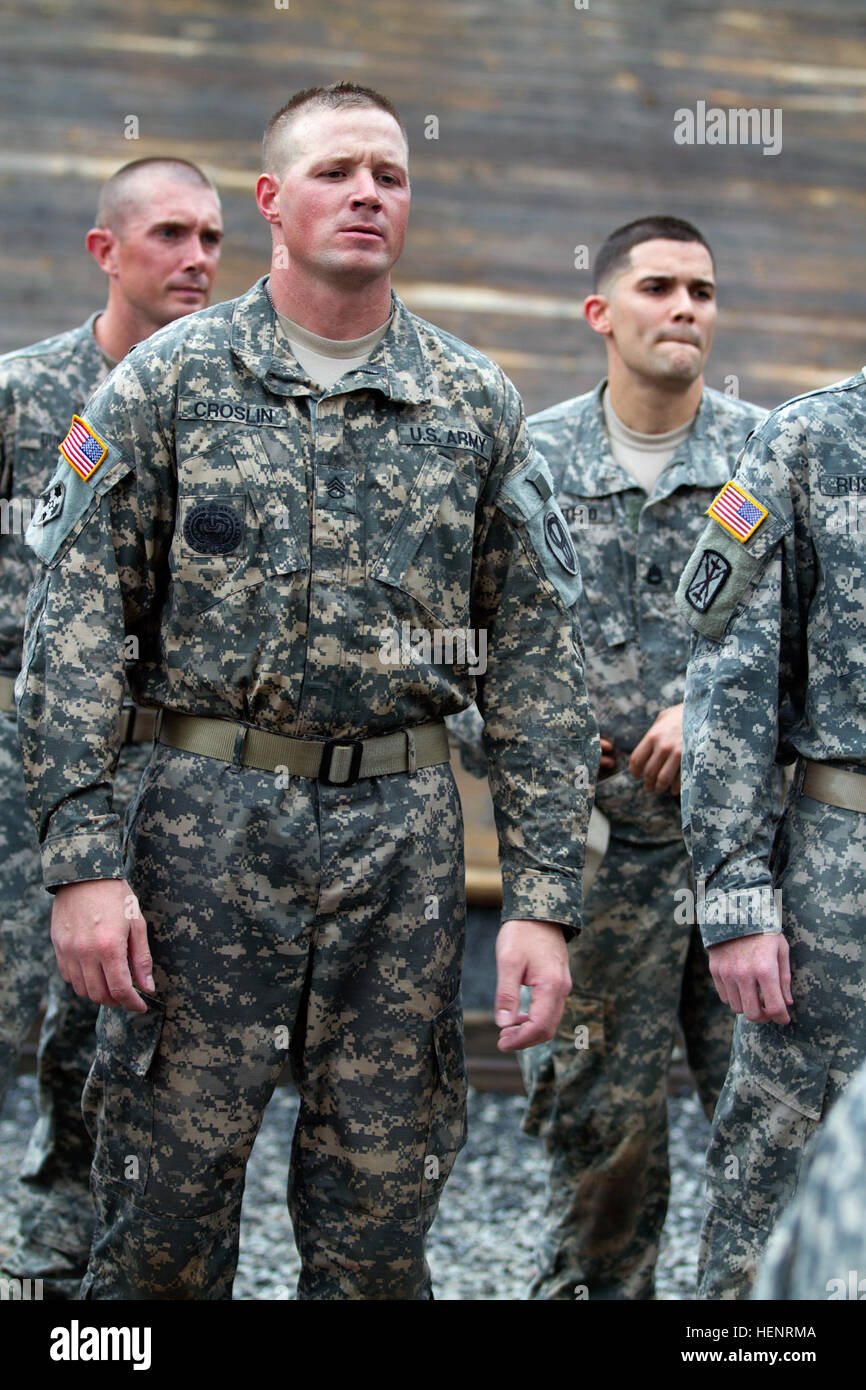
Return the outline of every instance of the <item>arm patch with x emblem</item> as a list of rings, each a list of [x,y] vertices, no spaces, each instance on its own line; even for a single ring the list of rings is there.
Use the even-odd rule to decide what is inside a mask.
[[[683,573],[676,596],[677,607],[682,615],[699,634],[717,642],[721,641],[732,618],[754,582],[758,580],[774,550],[782,539],[792,528],[792,524],[759,502],[767,516],[746,543],[733,535],[714,518],[709,521]]]
[[[685,589],[685,599],[698,613],[706,613],[731,574],[732,567],[729,561],[717,551],[707,548],[702,553],[697,570]]]

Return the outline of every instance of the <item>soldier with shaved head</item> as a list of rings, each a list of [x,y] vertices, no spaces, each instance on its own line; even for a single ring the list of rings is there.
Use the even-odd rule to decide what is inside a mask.
[[[19,1047],[47,991],[49,1003],[39,1053],[40,1118],[28,1150],[19,1207],[20,1236],[3,1264],[8,1275],[42,1278],[48,1296],[74,1295],[86,1264],[93,1218],[88,1186],[92,1146],[81,1121],[80,1098],[94,1049],[95,1003],[77,997],[57,973],[48,928],[50,901],[42,886],[38,846],[26,811],[14,714],[13,684],[21,666],[26,595],[36,570],[22,534],[30,517],[47,521],[63,501],[61,489],[49,490],[37,508],[36,499],[51,477],[71,413],[77,413],[128,349],[164,325],[207,305],[220,253],[222,222],[217,191],[195,164],[171,158],[147,158],[123,166],[102,186],[95,226],[86,234],[87,249],[108,278],[107,305],[78,327],[0,358],[0,709],[0,1105],[15,1069]],[[116,805],[129,800],[147,753],[148,721],[130,711],[123,719],[127,742],[115,782]]]

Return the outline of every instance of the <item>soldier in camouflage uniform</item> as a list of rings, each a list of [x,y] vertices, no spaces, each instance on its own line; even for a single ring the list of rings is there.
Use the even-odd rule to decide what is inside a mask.
[[[744,439],[764,412],[702,385],[716,317],[712,254],[697,229],[675,218],[649,216],[611,233],[595,261],[595,291],[584,306],[588,323],[605,338],[610,376],[593,391],[554,406],[530,418],[532,438],[549,464],[581,563],[580,623],[587,653],[587,686],[602,738],[602,761],[595,803],[611,826],[607,851],[587,897],[584,930],[570,945],[570,965],[575,984],[554,1039],[520,1055],[529,1101],[523,1128],[543,1136],[551,1164],[545,1222],[531,1298],[653,1299],[654,1272],[669,1193],[666,1081],[678,1019],[702,1105],[710,1119],[727,1070],[732,1020],[715,994],[694,918],[688,860],[682,836],[678,795],[681,712],[690,632],[674,606],[676,583],[700,530],[698,515],[728,478]]]
[[[31,600],[19,704],[25,766],[41,836],[45,883],[57,891],[52,931],[63,975],[106,1006],[85,1104],[98,1132],[93,1175],[99,1222],[83,1292],[88,1298],[230,1298],[245,1167],[263,1111],[288,1053],[302,1101],[292,1151],[289,1201],[301,1258],[300,1298],[424,1299],[431,1296],[424,1239],[466,1128],[460,985],[464,914],[461,817],[441,717],[481,700],[506,885],[496,1008],[506,1050],[550,1036],[569,988],[564,928],[579,927],[581,853],[597,760],[597,733],[585,697],[577,615],[578,567],[543,462],[533,453],[517,392],[489,359],[410,314],[390,290],[390,269],[402,249],[409,199],[405,136],[389,102],[364,88],[344,86],[299,94],[269,123],[257,200],[275,235],[272,273],[239,299],[173,326],[134,350],[88,406],[84,426],[63,445],[88,477],[63,462],[64,506],[33,540],[45,566]],[[107,798],[125,634],[139,636],[142,656],[129,675],[137,700],[161,709],[157,742],[122,843]],[[466,649],[443,658],[434,641],[466,630],[486,633],[486,671],[474,678]],[[530,1016],[518,1012],[520,984],[534,987]]]
[[[38,844],[26,811],[12,691],[21,663],[26,597],[37,568],[22,536],[39,494],[51,478],[71,412],[77,412],[133,343],[177,316],[206,305],[219,254],[221,223],[217,194],[201,171],[183,161],[143,160],[123,167],[103,186],[96,226],[87,234],[87,247],[110,279],[107,305],[78,328],[0,358],[0,496],[4,523],[0,540],[0,582],[3,598],[0,625],[0,867],[4,878],[0,895],[0,1105],[14,1073],[20,1044],[47,991],[48,1007],[41,1034],[38,1063],[40,1117],[27,1151],[19,1207],[19,1238],[4,1262],[7,1274],[40,1278],[54,1296],[76,1292],[87,1262],[93,1222],[88,1180],[93,1149],[81,1119],[81,1093],[95,1050],[96,1003],[77,996],[58,974],[48,928],[52,898],[43,889]],[[115,804],[119,813],[129,802],[149,754],[148,719],[130,709],[122,718],[127,742],[115,776]]]
[[[763,1300],[863,1300],[866,1296],[866,1067],[862,1065],[810,1144],[800,1172],[797,1193],[773,1232],[757,1276],[753,1298]]]
[[[860,375],[795,400],[776,410],[750,438],[730,484],[714,499],[709,521],[681,580],[677,601],[698,635],[687,679],[684,823],[691,841],[695,875],[704,885],[702,931],[719,994],[737,1015],[729,1074],[716,1112],[708,1158],[708,1203],[698,1264],[702,1298],[747,1298],[768,1236],[795,1189],[805,1144],[866,1055],[866,944],[861,924],[866,880],[866,709],[862,695],[863,644],[865,640],[863,495],[866,491],[866,384]],[[771,783],[774,766],[797,762],[781,819]]]

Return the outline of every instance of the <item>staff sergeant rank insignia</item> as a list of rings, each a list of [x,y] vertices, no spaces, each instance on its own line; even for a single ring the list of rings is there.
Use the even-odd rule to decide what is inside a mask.
[[[694,576],[685,591],[685,596],[689,604],[698,612],[704,613],[708,610],[729,577],[732,567],[729,561],[715,550],[706,549],[703,553]]]
[[[79,416],[73,415],[70,429],[66,437],[59,446],[59,450],[77,473],[86,481],[98,469],[108,452],[108,447],[104,443]]]
[[[728,481],[705,513],[714,518],[726,530],[740,542],[745,543],[765,520],[769,511],[734,482]]]

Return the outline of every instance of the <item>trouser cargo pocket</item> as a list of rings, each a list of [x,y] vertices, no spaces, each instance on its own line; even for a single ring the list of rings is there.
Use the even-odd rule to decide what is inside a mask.
[[[460,994],[434,1018],[432,1024],[432,1038],[435,1061],[435,1076],[427,1143],[425,1152],[422,1191],[422,1204],[437,1202],[458,1153],[466,1142],[466,1106],[467,1086],[464,1054],[462,1000]]]
[[[830,1058],[785,1036],[779,1025],[738,1022],[730,1070],[715,1113],[708,1168],[709,1202],[732,1209],[738,1218],[760,1228],[771,1229],[796,1190],[803,1152],[822,1117]]]
[[[164,1023],[164,1004],[148,996],[146,1014],[137,1014],[118,1008],[101,1007],[96,1026],[97,1054],[84,1091],[82,1109],[88,1130],[95,1141],[94,1179],[121,1183],[131,1192],[144,1193],[150,1169],[153,1138],[154,1097],[153,1078],[154,1063]]]

